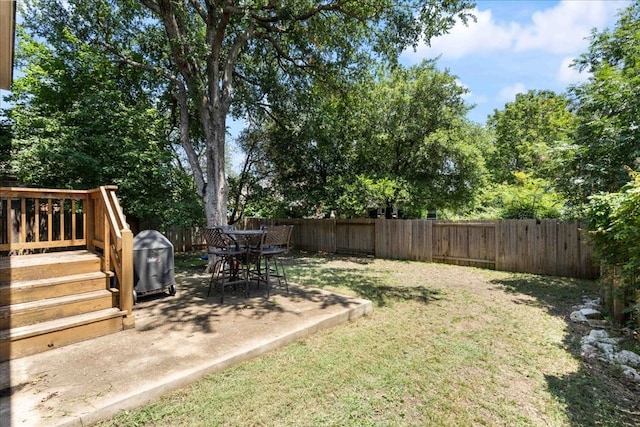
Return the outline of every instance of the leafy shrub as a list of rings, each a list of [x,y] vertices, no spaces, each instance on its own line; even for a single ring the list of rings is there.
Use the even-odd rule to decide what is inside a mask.
[[[587,213],[587,222],[594,247],[595,255],[602,265],[620,267],[621,274],[619,279],[622,283],[616,296],[621,298],[626,306],[625,310],[629,320],[633,320],[636,316],[639,307],[636,301],[636,295],[640,288],[638,277],[640,270],[640,175],[636,172],[630,171],[631,180],[618,193],[605,193],[597,195],[591,197]]]

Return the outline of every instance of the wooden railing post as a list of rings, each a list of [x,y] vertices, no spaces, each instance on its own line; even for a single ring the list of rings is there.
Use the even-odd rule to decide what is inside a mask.
[[[95,199],[88,193],[84,200],[84,234],[86,242],[86,246],[88,250],[93,251],[95,250],[95,246],[94,242],[95,238]]]
[[[133,233],[128,229],[122,229],[122,236],[121,263],[121,279],[119,295],[120,305],[120,309],[127,312],[127,316],[124,320],[124,324],[125,328],[132,328],[136,325],[132,311],[133,309],[133,290],[134,282],[133,259]]]

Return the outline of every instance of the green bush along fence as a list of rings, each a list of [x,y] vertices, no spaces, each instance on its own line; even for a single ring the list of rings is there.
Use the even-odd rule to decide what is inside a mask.
[[[296,249],[318,252],[360,255],[371,255],[379,258],[433,262],[472,266],[506,271],[591,279],[599,277],[599,269],[591,259],[592,251],[586,231],[579,221],[567,222],[556,220],[501,220],[479,221],[403,220],[371,219],[273,219],[247,218],[235,226],[247,229],[268,225],[286,224],[293,225],[292,244]],[[173,229],[165,233],[174,245],[176,251],[204,250],[205,243],[200,229]]]

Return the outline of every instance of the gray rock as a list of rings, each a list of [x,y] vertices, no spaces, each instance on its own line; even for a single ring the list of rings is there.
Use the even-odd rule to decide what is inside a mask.
[[[589,308],[584,308],[580,310],[580,313],[586,317],[588,319],[595,319],[599,320],[603,317],[601,312],[600,311]]]
[[[593,330],[589,332],[589,337],[599,340],[605,338],[609,338],[609,335],[607,331],[605,330]]]
[[[579,311],[575,311],[570,314],[570,318],[573,322],[580,323],[585,323],[589,320]]]
[[[631,367],[636,368],[640,367],[640,355],[628,350],[623,350],[617,353],[615,357],[618,362],[624,365],[627,365]]]
[[[597,342],[597,339],[593,337],[589,336],[585,336],[581,338],[581,343],[582,345],[587,344],[594,346]]]
[[[613,344],[605,343],[598,341],[596,345],[605,355],[608,359],[611,359],[615,351],[615,348]]]
[[[616,337],[612,337],[608,338],[604,338],[597,340],[602,343],[609,344],[616,346],[622,341],[622,338]]]
[[[637,370],[633,368],[628,366],[622,365],[623,371],[623,375],[627,378],[636,382],[640,381],[640,374],[638,374]]]
[[[598,349],[592,345],[586,343],[581,345],[581,353],[582,357],[587,358],[594,358],[598,357],[599,353]]]

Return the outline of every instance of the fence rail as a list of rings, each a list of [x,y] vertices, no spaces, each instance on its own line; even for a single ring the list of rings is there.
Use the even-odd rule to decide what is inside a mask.
[[[379,258],[435,262],[480,267],[506,271],[591,279],[599,277],[599,268],[591,261],[592,249],[581,223],[550,220],[439,221],[429,220],[341,219],[268,219],[248,218],[239,224],[240,228],[256,228],[262,225],[293,224],[292,242],[295,247],[302,250],[347,254],[373,255]],[[169,230],[166,234],[177,250],[188,251],[206,247],[201,232],[197,229]]]

